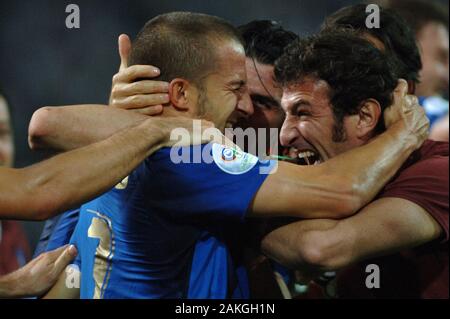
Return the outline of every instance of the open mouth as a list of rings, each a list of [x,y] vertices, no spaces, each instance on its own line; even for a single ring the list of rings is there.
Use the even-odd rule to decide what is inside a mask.
[[[319,154],[314,150],[309,149],[303,150],[299,150],[293,147],[292,147],[287,150],[287,154],[285,154],[289,156],[285,156],[282,158],[286,161],[299,165],[315,165],[319,164],[323,161],[322,160]]]

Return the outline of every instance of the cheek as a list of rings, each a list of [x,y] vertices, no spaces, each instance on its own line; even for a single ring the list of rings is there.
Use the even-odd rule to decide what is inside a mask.
[[[230,93],[225,95],[220,99],[217,102],[218,107],[221,113],[226,114],[231,114],[236,108],[237,102],[237,98],[234,94]]]
[[[299,125],[299,130],[302,135],[305,139],[311,143],[317,144],[315,143],[323,144],[323,142],[329,140],[331,137],[331,131],[327,130],[323,125],[319,125],[319,124],[313,121],[302,121]]]

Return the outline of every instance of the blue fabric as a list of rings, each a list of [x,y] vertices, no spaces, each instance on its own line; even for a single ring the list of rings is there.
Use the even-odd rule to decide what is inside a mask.
[[[34,257],[36,257],[42,253],[55,249],[68,244],[78,221],[79,213],[80,209],[79,208],[72,210],[70,210],[60,215],[54,217],[47,220],[45,224],[39,241],[35,250]]]
[[[430,121],[430,127],[432,127],[437,120],[448,114],[449,110],[449,102],[441,97],[437,96],[432,96],[430,97],[419,97],[419,104],[423,106],[425,110],[427,116]]]
[[[248,298],[248,286],[246,274],[233,260],[227,246],[227,237],[233,236],[233,226],[243,221],[250,203],[267,176],[260,173],[275,163],[270,161],[263,162],[256,160],[255,165],[250,165],[252,158],[246,154],[233,164],[227,164],[228,158],[224,158],[224,162],[174,163],[172,149],[164,148],[146,160],[129,176],[122,189],[114,189],[81,207],[80,218],[71,241],[78,247],[79,253],[77,261],[82,271],[81,298],[143,298]],[[211,144],[201,145],[201,151],[211,154]],[[193,151],[196,146],[191,146],[178,151]],[[230,166],[232,173],[225,172]],[[244,173],[235,172],[246,169]]]

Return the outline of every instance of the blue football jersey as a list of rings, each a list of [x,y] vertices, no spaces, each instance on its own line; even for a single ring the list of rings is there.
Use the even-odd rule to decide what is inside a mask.
[[[124,180],[113,189],[100,197],[82,206],[78,222],[71,240],[78,247],[79,253],[77,261],[81,270],[81,298],[247,298],[249,293],[246,271],[231,256],[228,244],[229,240],[236,241],[234,229],[243,221],[250,203],[276,162],[259,160],[253,155],[211,143],[206,145],[176,148],[164,148],[148,158]],[[200,153],[207,154],[199,160],[194,158]]]
[[[34,254],[34,258],[42,253],[50,251],[56,249],[69,243],[74,230],[78,220],[80,208],[76,209],[70,210],[65,212],[60,215],[54,217],[47,220],[45,224],[38,243],[37,244]]]

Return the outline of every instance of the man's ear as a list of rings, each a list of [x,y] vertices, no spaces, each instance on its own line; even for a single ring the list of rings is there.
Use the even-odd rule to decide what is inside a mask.
[[[186,79],[177,78],[172,80],[169,84],[169,98],[171,103],[174,107],[185,111],[189,110],[190,105],[192,105],[192,99],[194,98],[193,94],[195,89]]]
[[[370,137],[371,134],[376,127],[380,119],[381,113],[382,115],[380,103],[374,99],[368,99],[363,102],[358,115],[359,117],[357,125],[357,131],[356,133],[358,138]]]

